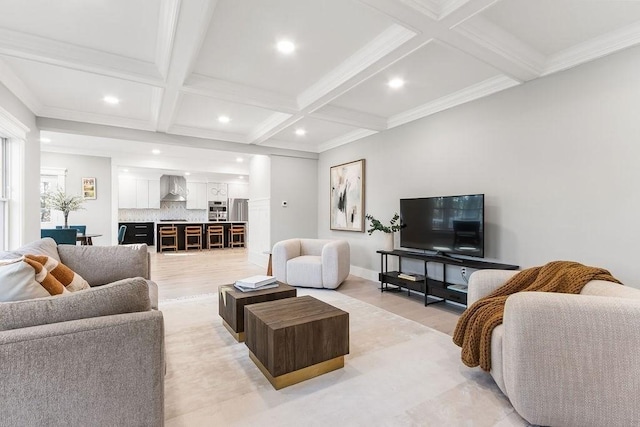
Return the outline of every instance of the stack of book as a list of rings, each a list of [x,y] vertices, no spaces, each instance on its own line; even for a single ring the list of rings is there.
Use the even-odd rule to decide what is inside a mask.
[[[275,276],[270,276],[258,275],[236,281],[234,285],[239,291],[246,292],[255,291],[277,287],[278,285]]]
[[[413,281],[418,281],[418,279],[417,275],[415,275],[404,273],[399,273],[398,276],[400,278]]]

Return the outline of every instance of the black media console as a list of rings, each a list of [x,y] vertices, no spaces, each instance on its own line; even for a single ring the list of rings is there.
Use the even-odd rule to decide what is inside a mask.
[[[452,301],[467,305],[467,292],[450,287],[454,284],[446,282],[446,265],[453,265],[459,267],[466,267],[474,269],[493,269],[516,270],[519,266],[491,262],[428,254],[403,250],[394,250],[390,251],[378,250],[377,253],[381,254],[381,263],[379,277],[381,285],[381,292],[388,290],[406,288],[410,294],[412,290],[417,292],[424,293],[425,306],[435,303],[446,301]],[[424,262],[425,275],[412,275],[417,280],[412,280],[399,277],[402,273],[402,258],[420,260]],[[428,262],[443,264],[443,281],[428,278]],[[399,257],[399,271],[388,271],[388,255]],[[427,297],[437,297],[436,301],[429,302]],[[396,288],[388,288],[388,284],[393,286]]]

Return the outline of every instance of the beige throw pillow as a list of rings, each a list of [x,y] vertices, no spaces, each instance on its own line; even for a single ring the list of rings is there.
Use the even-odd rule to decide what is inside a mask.
[[[25,300],[69,293],[69,291],[39,263],[23,257],[11,260],[7,260],[0,262],[0,302],[20,301]]]

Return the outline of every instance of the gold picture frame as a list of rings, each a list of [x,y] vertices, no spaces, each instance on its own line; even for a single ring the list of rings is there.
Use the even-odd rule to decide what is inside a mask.
[[[82,183],[82,195],[85,200],[93,200],[97,199],[96,178],[94,177],[81,177]]]
[[[365,217],[364,213],[365,189],[365,159],[362,159],[330,167],[330,230],[365,232]]]

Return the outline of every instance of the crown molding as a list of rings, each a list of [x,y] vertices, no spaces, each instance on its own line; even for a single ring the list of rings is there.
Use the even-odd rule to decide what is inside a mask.
[[[453,30],[461,34],[476,43],[523,68],[536,77],[540,75],[543,69],[546,60],[545,56],[541,54],[531,47],[481,16],[476,16],[473,20],[469,20],[455,27]]]
[[[261,145],[265,147],[270,147],[288,150],[297,150],[316,154],[318,153],[316,145],[309,144],[305,147],[301,147],[302,144],[300,142],[286,141],[274,139],[270,139]]]
[[[67,68],[153,85],[160,85],[164,83],[162,77],[154,63],[147,62],[114,54],[61,42],[46,38],[17,32],[5,29],[0,29],[0,53],[6,55]]]
[[[519,82],[503,75],[499,75],[446,96],[440,98],[418,107],[390,117],[389,122],[389,128],[393,128],[407,123],[436,113],[489,95],[520,84]]]
[[[297,104],[295,98],[275,92],[269,91],[214,78],[199,74],[193,73],[186,81],[181,92],[204,96],[267,109],[294,114],[298,112]]]
[[[25,139],[28,132],[30,132],[30,128],[25,125],[19,120],[14,116],[6,110],[0,106],[0,130],[4,136],[8,136],[20,139]]]
[[[162,77],[166,79],[168,75],[168,71],[171,60],[172,50],[176,33],[181,0],[161,0],[156,46],[155,63]]]
[[[248,143],[247,139],[244,135],[235,133],[218,131],[181,125],[172,125],[167,133],[170,134],[209,139],[213,139],[223,141],[246,144]]]
[[[84,122],[93,124],[113,126],[133,129],[146,130],[150,131],[156,129],[150,121],[142,120],[110,115],[76,111],[57,107],[44,106],[37,116],[42,117],[78,122]]]
[[[358,129],[338,137],[334,138],[323,143],[318,145],[318,152],[322,152],[341,146],[377,133],[377,131],[366,129]]]
[[[397,24],[392,24],[390,27],[353,55],[348,58],[313,85],[301,93],[297,98],[298,106],[301,110],[309,106],[314,102],[333,91],[350,79],[371,66],[376,62],[397,49],[402,45],[417,35],[416,34]]]
[[[379,116],[363,112],[331,105],[325,105],[324,107],[308,115],[309,117],[322,120],[329,121],[355,127],[368,129],[377,131],[381,131],[387,129],[387,119]]]
[[[548,75],[553,73],[571,68],[578,65],[610,54],[628,47],[636,45],[640,43],[640,22],[638,22],[587,41],[560,52],[549,57],[545,68],[542,75]]]
[[[0,81],[21,101],[25,104],[34,115],[38,115],[38,114],[42,108],[42,104],[35,95],[13,71],[9,65],[0,58]]]

